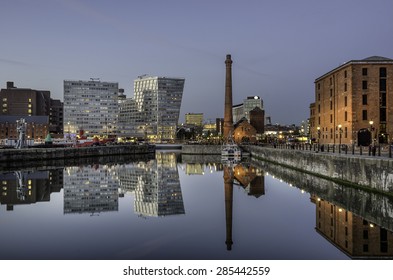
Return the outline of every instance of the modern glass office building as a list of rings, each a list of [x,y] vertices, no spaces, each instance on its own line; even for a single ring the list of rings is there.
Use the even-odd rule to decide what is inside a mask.
[[[118,83],[110,82],[102,82],[97,79],[92,79],[91,81],[71,80],[64,80],[64,133],[78,134],[82,129],[86,135],[89,136],[99,135],[103,136],[107,135],[116,134],[116,128],[119,104],[118,106],[118,98],[119,90]]]
[[[152,141],[175,140],[176,128],[179,118],[181,104],[185,79],[183,78],[154,77],[148,76],[140,76],[134,82],[134,97],[121,104],[119,116],[119,123],[122,136],[143,137]]]

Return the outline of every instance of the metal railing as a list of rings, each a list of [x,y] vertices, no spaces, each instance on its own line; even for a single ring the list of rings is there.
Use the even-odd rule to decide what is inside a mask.
[[[328,153],[348,155],[373,156],[371,157],[385,157],[392,158],[393,149],[393,145],[382,144],[380,145],[361,146],[341,144],[342,145],[324,144],[309,144],[305,143],[287,144],[266,144],[262,146],[272,147],[279,149],[287,149],[308,151],[312,152],[321,153]]]

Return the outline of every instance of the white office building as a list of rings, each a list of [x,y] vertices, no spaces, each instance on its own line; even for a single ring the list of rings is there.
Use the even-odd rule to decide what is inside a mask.
[[[121,136],[138,137],[144,137],[150,141],[154,141],[171,140],[175,139],[176,129],[179,118],[181,104],[185,79],[183,78],[176,78],[144,76],[140,76],[134,82],[134,97],[121,104],[119,116],[119,128]]]
[[[118,83],[112,82],[102,82],[96,78],[89,81],[73,80],[64,80],[64,133],[78,134],[80,130],[83,130],[85,135],[90,136],[98,135],[102,136],[116,134],[117,119],[119,111],[119,105],[118,100],[119,90]]]
[[[241,119],[245,117],[248,120],[250,120],[250,111],[257,107],[263,110],[263,103],[262,99],[258,96],[250,96],[246,98],[248,99],[244,99],[242,104],[235,105],[232,107],[233,117],[233,122],[235,123],[239,121]]]

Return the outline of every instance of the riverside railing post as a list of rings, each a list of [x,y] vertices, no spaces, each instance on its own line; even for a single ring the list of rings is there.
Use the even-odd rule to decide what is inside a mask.
[[[360,154],[361,156],[362,154],[362,146],[359,146]]]
[[[356,154],[355,153],[355,146],[356,145],[352,144],[352,155]]]
[[[381,145],[379,145],[378,148],[378,156],[381,156]]]

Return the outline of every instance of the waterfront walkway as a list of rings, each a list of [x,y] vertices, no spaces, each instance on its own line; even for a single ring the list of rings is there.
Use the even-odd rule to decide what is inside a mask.
[[[318,153],[323,153],[340,155],[354,155],[368,157],[372,157],[393,158],[392,154],[393,152],[393,145],[389,145],[367,146],[369,147],[350,145],[333,145],[305,144],[264,144],[260,146],[262,146],[271,148],[293,150],[300,150]]]

